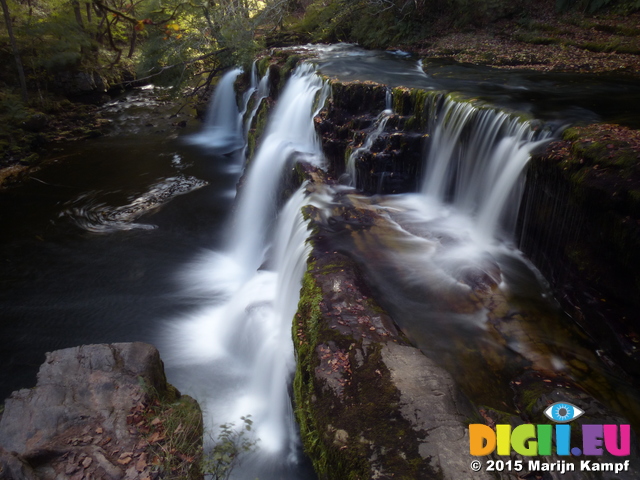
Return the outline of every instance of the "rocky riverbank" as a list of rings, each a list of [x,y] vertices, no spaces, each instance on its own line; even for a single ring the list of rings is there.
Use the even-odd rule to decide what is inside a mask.
[[[573,12],[559,15],[553,11],[553,6],[547,5],[540,8],[535,8],[519,19],[502,19],[480,28],[457,31],[443,31],[416,44],[404,47],[423,57],[436,58],[450,58],[458,62],[492,66],[503,69],[523,69],[550,72],[615,73],[638,77],[640,72],[640,12],[627,15],[617,14],[612,12],[590,15]]]
[[[112,91],[101,105],[78,103],[64,99],[52,100],[41,111],[23,106],[16,101],[0,96],[0,118],[5,124],[0,130],[0,189],[18,185],[45,162],[54,162],[65,158],[64,146],[70,142],[76,142],[112,134],[151,132],[166,137],[176,135],[191,122],[195,123],[195,112],[181,104],[164,89],[155,89],[150,86],[126,91]]]

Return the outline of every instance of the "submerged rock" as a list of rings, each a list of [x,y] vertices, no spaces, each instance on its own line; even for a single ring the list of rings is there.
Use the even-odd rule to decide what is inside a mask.
[[[4,413],[0,421],[0,479],[38,479],[42,480],[66,478],[138,479],[157,478],[156,450],[162,442],[168,441],[169,433],[155,428],[167,422],[160,409],[162,402],[170,404],[174,412],[190,412],[191,422],[181,425],[196,448],[202,441],[202,421],[200,409],[194,400],[181,394],[166,381],[162,362],[156,348],[145,343],[129,343],[92,345],[70,348],[49,353],[38,374],[36,388],[19,390],[6,400]],[[201,478],[197,464],[194,460],[189,471],[183,478]]]

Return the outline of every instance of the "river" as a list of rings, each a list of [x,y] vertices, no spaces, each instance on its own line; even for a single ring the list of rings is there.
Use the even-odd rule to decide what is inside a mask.
[[[298,217],[301,204],[308,201],[324,208],[333,201],[329,195],[306,198],[294,196],[277,224],[274,197],[282,164],[292,156],[322,165],[322,153],[313,126],[317,96],[328,95],[327,88],[308,66],[296,72],[282,96],[244,184],[246,190],[236,203],[236,185],[242,173],[243,127],[238,116],[248,104],[211,103],[221,113],[210,117],[204,130],[192,119],[182,131],[172,125],[173,106],[159,100],[161,93],[150,88],[138,90],[105,106],[104,115],[112,120],[112,131],[102,138],[63,145],[19,187],[0,192],[0,245],[2,268],[0,278],[0,395],[7,397],[11,391],[35,385],[35,375],[47,351],[88,343],[146,341],[159,346],[171,384],[201,401],[212,432],[219,423],[239,422],[240,415],[253,415],[260,436],[259,453],[237,478],[314,478],[299,447],[287,392],[293,358],[289,328],[304,263],[306,229]],[[317,64],[325,75],[437,90],[457,91],[490,104],[528,114],[547,123],[549,135],[571,122],[605,120],[639,126],[640,96],[637,83],[623,78],[500,72],[435,60],[421,65],[404,53],[372,53],[342,46],[319,49]],[[475,199],[468,211],[458,205],[453,215],[438,185],[424,185],[421,192],[431,200],[420,203],[413,194],[377,198],[368,208],[406,213],[399,225],[428,229],[468,248],[446,249],[434,263],[445,272],[457,271],[463,258],[477,266],[488,252],[500,266],[511,293],[522,303],[534,303],[545,324],[545,344],[556,341],[548,361],[560,369],[564,349],[578,355],[590,346],[581,337],[571,346],[547,331],[562,317],[537,271],[511,246],[509,236],[468,224],[479,215]],[[422,300],[400,286],[418,281],[416,262],[432,262],[431,257],[415,256],[416,243],[412,240],[398,257],[385,259],[368,270],[372,282],[388,294],[382,304],[410,330],[415,343],[457,369],[452,347],[461,338],[478,336],[477,320],[440,311],[427,314]],[[386,276],[385,261],[404,269],[409,280]],[[484,390],[469,380],[467,393],[483,401]],[[519,147],[545,141],[539,137],[517,138]],[[366,263],[373,252],[354,248],[353,255]],[[231,88],[239,71],[229,73],[219,88]],[[457,376],[462,382],[470,375],[463,365]],[[500,211],[489,221],[483,216],[482,225],[497,223]],[[259,79],[254,75],[252,86],[260,97]],[[442,342],[432,342],[434,326]],[[489,198],[492,194],[480,191],[479,198]],[[525,150],[522,170],[530,150]],[[425,322],[431,333],[425,338]]]

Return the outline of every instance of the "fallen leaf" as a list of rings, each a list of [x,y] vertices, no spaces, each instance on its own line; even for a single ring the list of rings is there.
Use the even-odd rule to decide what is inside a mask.
[[[160,432],[155,432],[149,437],[148,442],[151,443],[155,443],[163,440],[166,438],[165,435]]]
[[[137,471],[140,472],[144,470],[148,465],[147,461],[147,457],[146,453],[142,453],[140,457],[137,461],[135,466]]]

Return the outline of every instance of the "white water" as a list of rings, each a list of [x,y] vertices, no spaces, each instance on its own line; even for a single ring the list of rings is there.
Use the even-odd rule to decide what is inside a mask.
[[[489,107],[478,107],[467,102],[457,102],[449,97],[445,98],[442,107],[437,106],[439,99],[434,96],[430,98],[430,134],[431,142],[425,158],[425,174],[421,192],[432,201],[450,204],[460,212],[475,217],[477,238],[484,242],[491,242],[500,231],[501,224],[511,230],[515,225],[521,194],[520,179],[533,150],[550,139],[550,131],[539,131],[534,124],[515,115]]]
[[[199,133],[186,138],[188,142],[212,149],[221,154],[230,153],[242,147],[244,143],[241,126],[242,116],[237,104],[234,84],[238,76],[242,73],[242,69],[236,68],[226,73],[220,80],[211,99],[205,120],[203,130]]]
[[[251,111],[246,120],[244,127],[244,133],[246,138],[252,122],[262,102],[269,94],[269,69],[257,84],[256,88],[250,90],[251,94],[256,93],[256,99]],[[248,106],[248,103],[250,99],[250,95],[246,98],[245,111]],[[251,78],[257,80],[257,72],[253,73]],[[255,62],[253,67],[255,70]]]
[[[258,149],[250,164],[248,174],[242,187],[229,247],[235,260],[248,275],[255,271],[261,264],[277,207],[278,186],[285,167],[291,165],[295,159],[303,159],[318,166],[323,160],[322,149],[313,124],[313,119],[326,100],[330,90],[315,73],[313,66],[303,63],[291,76],[271,117]]]
[[[248,169],[232,226],[229,245],[223,252],[206,252],[183,276],[185,294],[211,304],[169,327],[166,343],[171,351],[166,354],[171,363],[186,371],[196,370],[212,380],[198,379],[189,386],[205,410],[208,431],[216,433],[218,424],[231,423],[239,424],[241,416],[252,415],[254,436],[259,440],[257,453],[233,478],[267,478],[266,469],[279,476],[296,464],[299,443],[288,390],[295,364],[291,334],[291,325],[297,306],[302,277],[309,251],[306,242],[308,231],[301,214],[301,207],[310,202],[322,202],[320,194],[307,195],[304,186],[295,192],[278,214],[276,194],[287,165],[295,158],[303,158],[316,164],[323,160],[320,144],[313,126],[313,118],[326,99],[328,89],[311,66],[303,65],[292,74],[271,117],[260,147]],[[295,475],[285,473],[283,478],[290,478]]]
[[[220,154],[230,153],[246,146],[246,137],[249,126],[262,101],[268,93],[268,72],[263,79],[259,80],[255,61],[249,76],[250,84],[248,88],[243,94],[240,109],[236,99],[235,82],[238,76],[244,71],[240,68],[232,69],[222,77],[216,87],[208,108],[202,131],[187,138],[188,142],[209,148]],[[249,103],[255,93],[257,98],[253,109],[248,117],[247,121],[243,126],[243,120],[247,111]]]
[[[309,198],[302,189],[295,193],[278,214],[279,193],[283,175],[297,158],[320,166],[324,155],[312,121],[328,96],[328,88],[315,73],[312,65],[302,65],[292,74],[273,112],[259,147],[246,172],[227,246],[222,252],[208,252],[185,276],[185,288],[190,296],[210,299],[210,306],[201,309],[171,328],[169,334],[173,352],[167,355],[172,364],[206,373],[200,384],[190,386],[205,409],[210,432],[223,423],[238,423],[241,416],[251,415],[260,450],[236,478],[264,478],[264,465],[287,459],[288,464],[294,464],[299,446],[287,388],[295,365],[290,327],[297,307],[301,279],[308,254],[305,243],[308,232],[299,210],[306,203],[326,204],[326,198]],[[396,259],[416,281],[423,281],[424,271],[436,271],[443,286],[457,285],[460,266],[471,261],[482,266],[483,250],[473,242],[480,221],[494,230],[507,199],[537,140],[531,125],[494,110],[477,108],[447,100],[432,124],[432,147],[427,156],[427,174],[422,202],[416,203],[417,196],[397,196],[380,208],[405,212],[405,218],[417,225],[429,225],[433,239],[426,241],[418,236],[411,242],[417,246]],[[360,151],[368,149],[382,132],[392,111],[384,109]],[[243,100],[245,110],[226,118],[242,118],[252,94],[259,101],[266,92],[268,80],[265,76]],[[440,235],[454,240],[453,244],[437,246]],[[231,75],[227,74],[219,89],[232,85]],[[436,268],[423,269],[424,261]],[[452,199],[453,208],[445,204]]]
[[[357,176],[356,161],[359,156],[370,151],[374,143],[385,130],[389,118],[393,115],[393,111],[391,109],[391,95],[387,91],[386,102],[386,108],[377,116],[372,129],[366,136],[362,146],[352,151],[347,161],[346,166],[347,184],[355,187],[357,184]]]

